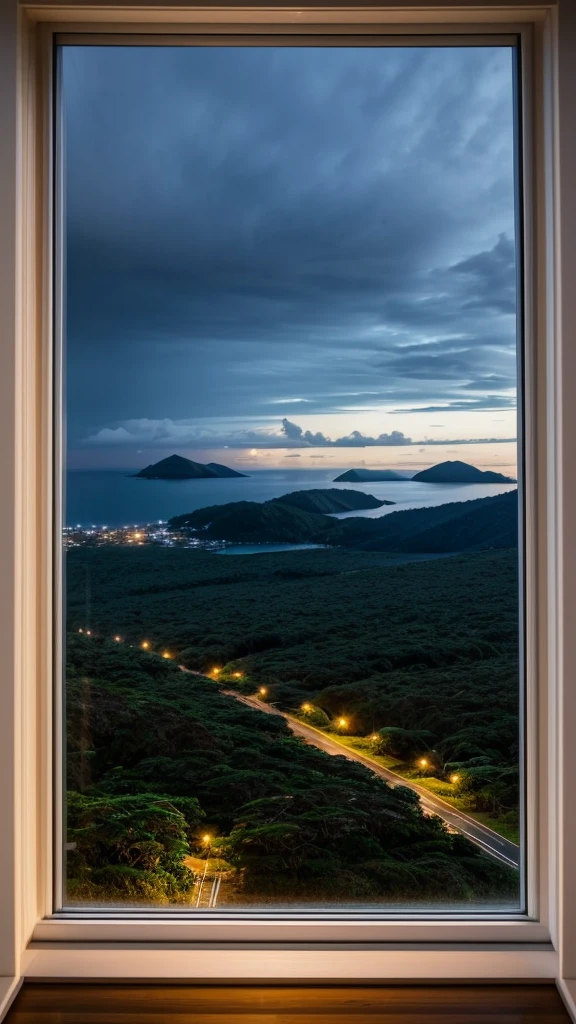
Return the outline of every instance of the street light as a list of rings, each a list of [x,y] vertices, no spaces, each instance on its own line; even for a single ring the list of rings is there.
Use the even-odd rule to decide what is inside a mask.
[[[267,695],[268,691],[266,687],[260,687],[259,690],[259,694],[264,697]]]
[[[121,639],[123,639],[119,636],[115,636],[114,638],[115,642],[121,642]]]
[[[370,737],[373,742],[379,741],[378,740],[380,739],[380,735],[377,733],[375,733]]]
[[[312,706],[308,703],[304,703],[301,707],[301,710],[305,712],[309,712],[312,710]]]
[[[162,657],[165,659],[171,659],[172,657],[172,655],[167,651],[166,651],[162,653]]]
[[[428,760],[424,757],[420,759],[418,763],[420,767],[424,768],[428,767]]]
[[[342,717],[338,719],[338,726],[341,728],[346,728],[348,724],[348,720],[346,718]]]
[[[215,667],[211,670],[211,674],[214,676],[218,676],[220,674],[221,670],[219,667]]]
[[[452,774],[450,778],[451,783],[455,784],[456,783],[460,780],[460,776],[457,774]]]
[[[150,648],[150,643],[147,641],[143,641],[141,644],[142,649],[147,650]]]
[[[241,678],[243,677],[243,673],[239,671],[237,671],[233,673],[233,678]]]

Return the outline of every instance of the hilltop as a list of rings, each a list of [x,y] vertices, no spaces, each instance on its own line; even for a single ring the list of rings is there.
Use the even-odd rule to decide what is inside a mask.
[[[446,461],[416,474],[412,479],[419,482],[438,483],[514,483],[517,481],[498,472],[488,471],[482,471],[471,465],[461,461]]]
[[[406,480],[409,479],[396,471],[385,469],[381,470],[361,469],[354,468],[347,471],[335,478],[334,482],[369,482]]]
[[[321,532],[327,532],[332,524],[336,526],[336,522],[320,514],[309,512],[273,501],[262,503],[243,501],[208,507],[169,519],[169,526],[177,528],[186,527],[202,533],[202,538],[243,543],[309,543],[313,536]]]
[[[342,489],[313,489],[293,492],[263,503],[243,501],[211,506],[174,517],[169,521],[169,525],[176,528],[186,527],[201,532],[206,539],[259,543],[307,543],[321,531],[325,534],[337,521],[327,518],[330,514],[355,510],[376,508],[393,503],[359,492]]]
[[[241,477],[247,476],[223,465],[214,463],[204,464],[198,463],[181,456],[174,454],[146,467],[134,475],[136,478],[173,480],[210,478]]]
[[[277,498],[271,499],[270,503],[277,503],[301,509],[305,511],[327,514],[331,514],[366,509],[372,509],[395,504],[393,501],[378,499],[371,495],[350,489],[332,489],[316,489],[295,491]]]

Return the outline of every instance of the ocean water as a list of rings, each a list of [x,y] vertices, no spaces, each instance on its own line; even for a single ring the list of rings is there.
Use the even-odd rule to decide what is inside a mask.
[[[128,475],[128,471],[69,471],[66,477],[64,503],[66,525],[95,526],[139,525],[163,520],[201,508],[241,500],[262,502],[295,490],[333,487],[358,490],[396,503],[382,508],[340,514],[338,518],[353,516],[377,517],[398,510],[436,505],[497,495],[516,488],[514,484],[476,484],[460,485],[420,483],[408,480],[370,483],[333,483],[340,470],[327,471],[268,470],[253,472],[250,477],[242,478],[169,481],[138,479]]]

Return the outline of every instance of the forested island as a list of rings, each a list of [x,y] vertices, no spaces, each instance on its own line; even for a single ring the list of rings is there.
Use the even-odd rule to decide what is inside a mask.
[[[516,483],[515,479],[498,472],[488,470],[482,471],[471,465],[458,460],[454,460],[441,463],[415,474],[412,478],[416,482],[437,483],[463,484],[478,483]]]
[[[246,475],[221,464],[215,463],[202,464],[178,455],[174,454],[144,468],[135,474],[136,478],[155,480],[177,480],[245,477]]]
[[[515,479],[494,471],[483,471],[472,465],[459,460],[449,460],[413,474],[386,469],[374,469],[354,468],[347,471],[335,478],[334,482],[363,482],[412,480],[418,482],[449,484],[498,483],[516,483]]]
[[[297,492],[264,503],[241,501],[202,508],[169,520],[169,527],[186,528],[206,539],[245,543],[309,543],[372,551],[433,553],[514,547],[517,542],[518,501],[516,490],[492,497],[395,512],[376,518],[351,517],[341,520],[331,518],[325,513],[393,504],[356,491],[336,491],[337,503],[332,497],[332,490],[311,492],[311,498],[299,497],[309,492]]]

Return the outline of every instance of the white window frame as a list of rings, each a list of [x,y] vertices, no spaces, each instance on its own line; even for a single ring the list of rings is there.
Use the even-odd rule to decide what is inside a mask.
[[[0,694],[0,878],[0,1010],[23,977],[294,980],[434,978],[557,979],[568,1004],[576,998],[576,858],[570,856],[576,837],[576,816],[570,814],[570,784],[576,768],[576,747],[569,728],[576,717],[576,695],[568,684],[576,671],[576,630],[569,617],[576,604],[576,543],[569,526],[576,521],[576,483],[569,442],[576,436],[576,406],[569,389],[576,376],[576,345],[570,346],[570,326],[576,323],[576,197],[571,190],[576,168],[576,5],[573,0],[530,4],[492,0],[472,9],[469,3],[389,0],[367,7],[334,8],[224,7],[218,4],[143,7],[133,0],[93,8],[81,0],[23,2],[2,0],[0,15],[0,464],[3,486],[0,513],[0,639],[5,675]],[[252,914],[233,920],[214,914],[197,922],[165,915],[53,917],[52,768],[59,755],[52,704],[52,552],[53,382],[52,347],[53,45],[58,33],[149,35],[188,32],[275,34],[296,31],[319,34],[385,31],[400,35],[513,33],[522,36],[526,253],[527,448],[527,547],[528,791],[532,808],[527,832],[529,917],[416,920],[350,920],[335,913],[321,922],[312,915],[297,921]]]

